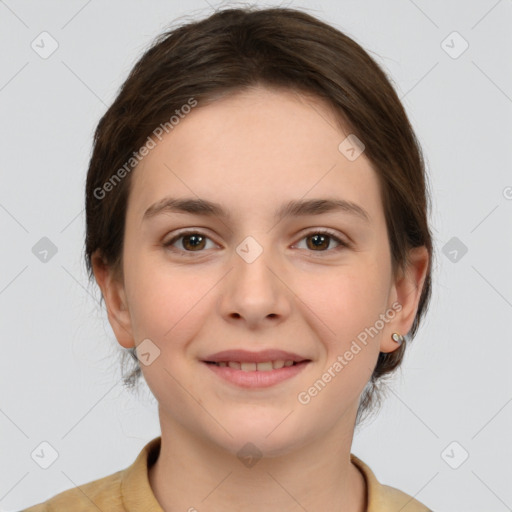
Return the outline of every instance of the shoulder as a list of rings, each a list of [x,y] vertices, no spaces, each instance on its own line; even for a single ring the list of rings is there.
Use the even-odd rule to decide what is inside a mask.
[[[44,502],[23,510],[22,512],[67,512],[72,509],[75,512],[87,512],[91,511],[98,512],[98,509],[113,512],[124,512],[121,490],[122,470],[110,475],[64,491],[56,495]]]
[[[431,509],[408,494],[396,488],[386,485],[380,484],[380,492],[379,501],[388,508],[384,508],[381,510],[399,510],[402,512],[433,512]],[[376,510],[380,510],[378,507]]]
[[[399,509],[402,512],[433,512],[432,510],[408,494],[396,488],[380,483],[369,466],[356,456],[351,453],[351,460],[364,476],[367,487],[367,497],[368,505],[367,512],[394,512]]]
[[[163,512],[158,503],[151,489],[148,478],[148,468],[157,459],[160,449],[161,437],[157,437],[147,443],[142,449],[135,460],[129,467],[99,479],[71,488],[56,495],[44,502],[23,510],[22,512],[95,512],[102,511],[107,512],[125,512],[125,510],[151,510],[155,512]]]

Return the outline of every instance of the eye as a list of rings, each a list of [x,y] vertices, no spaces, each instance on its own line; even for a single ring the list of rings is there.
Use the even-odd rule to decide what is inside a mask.
[[[163,247],[168,247],[172,250],[180,252],[190,253],[191,252],[200,252],[204,249],[206,244],[206,240],[210,240],[210,238],[203,233],[198,231],[187,231],[180,233],[171,239],[163,243]],[[172,247],[179,239],[183,239],[181,243],[181,248],[176,247]]]
[[[190,230],[178,234],[169,240],[163,243],[163,246],[168,248],[173,251],[190,256],[195,252],[202,252],[206,247],[207,242],[212,240],[205,234],[199,231],[194,231]],[[339,238],[336,233],[329,230],[317,230],[308,232],[300,241],[310,239],[311,243],[306,243],[306,248],[312,250],[312,252],[327,252],[332,240],[339,245],[330,251],[336,251],[350,247],[350,244]],[[175,244],[181,239],[181,247],[175,247]]]
[[[329,252],[326,250],[329,246],[331,241],[335,241],[338,245],[338,246],[331,250],[335,251],[340,250],[344,248],[348,248],[349,244],[343,240],[338,237],[335,233],[329,230],[317,230],[315,231],[311,231],[304,236],[301,240],[311,240],[311,243],[306,242],[306,248],[310,249],[314,252]]]

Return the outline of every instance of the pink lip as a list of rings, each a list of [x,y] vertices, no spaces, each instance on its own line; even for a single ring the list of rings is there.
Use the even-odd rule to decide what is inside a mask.
[[[270,349],[258,352],[254,352],[243,350],[228,350],[215,353],[208,356],[203,359],[204,362],[227,362],[231,361],[242,362],[250,362],[259,363],[271,361],[282,360],[286,361],[291,360],[298,363],[302,361],[309,361],[309,359],[294,353]],[[271,373],[278,370],[274,370],[269,373]]]
[[[275,369],[268,371],[245,371],[232,368],[228,366],[224,367],[220,367],[214,364],[203,363],[208,368],[223,379],[231,383],[244,388],[263,388],[272,386],[296,375],[304,369],[310,362],[309,360],[304,360],[288,367],[283,367],[279,369]],[[242,361],[249,362],[250,361],[243,356]],[[257,362],[269,361],[269,359],[265,359]],[[226,359],[221,358],[220,361],[226,361]],[[281,360],[285,358],[280,357]]]

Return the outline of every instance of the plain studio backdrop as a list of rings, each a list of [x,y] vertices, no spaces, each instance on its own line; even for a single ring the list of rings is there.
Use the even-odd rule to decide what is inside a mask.
[[[84,187],[94,128],[134,64],[155,37],[181,16],[204,17],[218,7],[243,5],[200,0],[190,2],[118,0],[28,1],[0,0],[0,174],[1,271],[0,276],[1,343],[0,372],[0,509],[14,512],[75,486],[110,474],[130,465],[145,443],[160,433],[155,400],[148,390],[139,397],[131,395],[120,382],[119,349],[104,310],[98,306],[99,290],[87,284],[82,252],[84,241]],[[401,0],[389,1],[298,1],[260,3],[302,8],[337,27],[359,42],[386,70],[401,97],[425,153],[433,194],[432,228],[435,245],[434,287],[430,310],[391,386],[382,410],[373,421],[357,431],[351,451],[368,463],[381,482],[400,488],[439,512],[500,512],[512,509],[512,373],[509,368],[512,355],[512,159],[510,151],[512,132],[512,2],[508,0],[452,1]],[[37,460],[42,449],[49,459]]]

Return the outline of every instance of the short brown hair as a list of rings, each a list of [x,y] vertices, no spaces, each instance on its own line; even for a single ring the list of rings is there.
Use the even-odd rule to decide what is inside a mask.
[[[407,264],[409,248],[425,246],[429,253],[429,263],[415,319],[404,343],[392,353],[380,353],[377,364],[360,400],[358,422],[381,397],[379,383],[400,365],[407,342],[413,338],[427,309],[431,293],[432,241],[428,223],[430,200],[422,152],[401,102],[384,72],[361,46],[342,32],[302,11],[286,8],[258,8],[250,7],[220,10],[202,20],[190,22],[161,34],[136,64],[121,88],[114,102],[101,119],[96,129],[86,184],[86,227],[85,256],[89,279],[93,280],[92,253],[98,249],[106,264],[122,279],[122,251],[127,202],[130,191],[131,172],[123,172],[123,179],[111,186],[106,200],[98,194],[118,169],[132,170],[137,165],[132,156],[143,144],[156,127],[168,121],[170,115],[193,98],[201,104],[255,85],[290,89],[319,97],[330,105],[340,121],[365,144],[365,154],[377,172],[388,231],[394,275]],[[131,387],[142,374],[133,348],[123,353],[133,356],[134,368],[123,381]]]

